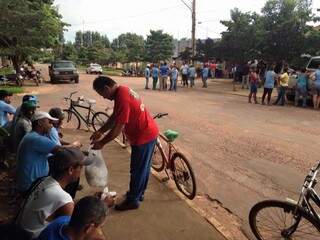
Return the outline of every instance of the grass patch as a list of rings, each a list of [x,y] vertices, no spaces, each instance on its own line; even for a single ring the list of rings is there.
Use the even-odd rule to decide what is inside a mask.
[[[12,74],[14,69],[12,68],[14,67],[8,66],[10,67],[6,67],[0,68],[0,75],[3,75]]]
[[[13,94],[22,93],[24,92],[22,87],[12,86],[0,86],[0,90],[5,90]]]

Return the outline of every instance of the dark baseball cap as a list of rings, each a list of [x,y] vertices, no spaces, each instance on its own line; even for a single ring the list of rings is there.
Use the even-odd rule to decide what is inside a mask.
[[[69,167],[76,166],[86,166],[92,164],[92,160],[84,156],[84,155],[80,149],[72,147],[63,147],[54,154],[53,155],[49,157],[49,161],[53,164],[49,167],[52,167],[51,171],[55,172],[59,172],[67,170]]]
[[[49,113],[51,116],[60,120],[63,120],[65,116],[65,115],[62,110],[61,108],[54,108],[50,109]]]

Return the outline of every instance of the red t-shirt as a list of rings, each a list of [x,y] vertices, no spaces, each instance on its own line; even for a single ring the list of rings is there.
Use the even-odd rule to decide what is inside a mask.
[[[119,86],[116,91],[115,95],[114,113],[115,121],[116,123],[125,124],[124,132],[129,141],[131,145],[141,145],[149,142],[157,137],[159,133],[159,130],[156,122],[150,115],[142,101],[139,95],[131,89],[125,86]]]

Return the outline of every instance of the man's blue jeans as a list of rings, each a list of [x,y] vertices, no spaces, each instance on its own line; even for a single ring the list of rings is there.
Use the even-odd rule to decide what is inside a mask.
[[[139,204],[139,199],[144,193],[147,187],[150,172],[151,162],[152,157],[154,148],[157,140],[155,139],[142,145],[131,146],[131,152],[130,175],[130,185],[129,190],[127,194],[127,200],[134,203]]]

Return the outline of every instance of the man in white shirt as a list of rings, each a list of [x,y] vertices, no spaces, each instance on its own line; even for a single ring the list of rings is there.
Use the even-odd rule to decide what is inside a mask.
[[[17,219],[17,223],[24,229],[32,234],[33,238],[36,238],[45,227],[52,221],[61,216],[71,216],[73,211],[74,205],[72,198],[64,189],[67,185],[76,181],[80,177],[82,166],[92,164],[89,160],[85,158],[81,151],[76,148],[63,148],[49,158],[52,163],[51,175],[36,181],[31,188],[30,193],[28,193],[22,208]]]

